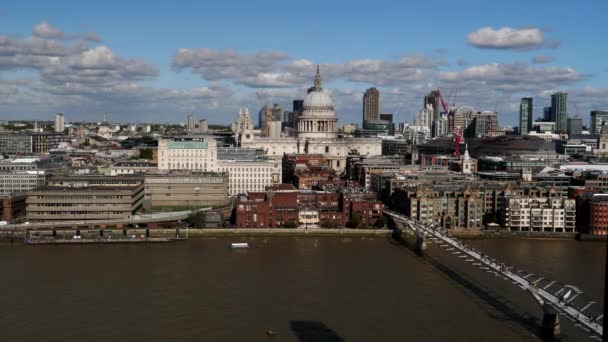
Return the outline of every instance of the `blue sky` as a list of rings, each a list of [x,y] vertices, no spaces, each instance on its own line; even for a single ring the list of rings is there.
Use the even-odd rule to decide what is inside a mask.
[[[288,110],[292,99],[301,98],[312,81],[315,64],[320,64],[326,88],[331,91],[341,123],[358,122],[361,116],[361,95],[370,85],[380,88],[382,112],[398,112],[398,121],[410,120],[421,108],[423,94],[437,87],[457,105],[470,105],[482,110],[498,110],[502,124],[516,124],[520,96],[535,97],[535,116],[540,115],[550,93],[557,90],[569,91],[570,113],[580,113],[587,123],[590,109],[608,109],[608,48],[605,24],[607,1],[559,2],[553,1],[512,1],[499,4],[486,1],[427,1],[416,4],[402,1],[220,1],[106,1],[102,2],[70,1],[14,1],[0,5],[0,118],[50,119],[55,112],[63,112],[68,120],[99,120],[106,111],[113,120],[180,122],[191,112],[212,122],[227,123],[234,119],[239,107],[248,106],[255,113],[264,101],[276,102]]]

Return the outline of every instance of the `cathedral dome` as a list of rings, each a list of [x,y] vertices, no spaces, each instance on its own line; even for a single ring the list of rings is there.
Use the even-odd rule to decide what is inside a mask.
[[[329,95],[322,90],[318,91],[314,90],[307,94],[304,99],[303,104],[304,109],[333,109],[333,103]]]
[[[321,84],[321,78],[318,65],[314,82],[314,86],[309,90],[303,101],[303,109],[302,113],[299,117],[297,123],[298,137],[307,139],[312,138],[333,139],[337,137],[338,126],[337,125],[337,118],[334,110],[333,103],[329,95],[323,91]]]

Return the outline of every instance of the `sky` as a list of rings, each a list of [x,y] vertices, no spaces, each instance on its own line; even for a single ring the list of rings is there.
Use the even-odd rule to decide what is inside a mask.
[[[256,121],[259,108],[266,103],[276,103],[289,111],[293,99],[302,99],[313,82],[316,65],[320,66],[324,89],[330,93],[341,123],[360,122],[362,115],[362,95],[368,87],[377,87],[381,94],[381,112],[394,113],[396,122],[410,121],[422,107],[424,94],[439,88],[448,104],[474,106],[477,110],[498,110],[501,125],[517,125],[520,98],[526,96],[534,97],[534,117],[541,116],[543,107],[550,104],[550,94],[556,91],[568,91],[568,109],[571,116],[579,113],[588,124],[590,110],[608,110],[608,48],[605,23],[608,1],[476,1],[315,1],[112,1],[22,1],[0,2],[0,120],[52,120],[54,113],[63,112],[67,121],[100,121],[106,112],[111,122],[184,122],[190,113],[217,125],[234,121],[240,107],[248,107]]]

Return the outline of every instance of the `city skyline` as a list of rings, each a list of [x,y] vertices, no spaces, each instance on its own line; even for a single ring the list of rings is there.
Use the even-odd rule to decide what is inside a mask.
[[[58,6],[44,3],[34,6],[26,1],[0,6],[0,115],[5,119],[51,119],[56,112],[64,113],[67,121],[98,120],[106,112],[113,118],[144,122],[182,122],[190,112],[213,123],[225,124],[234,120],[240,107],[249,107],[254,114],[259,110],[262,97],[289,109],[292,100],[303,98],[313,78],[315,65],[320,65],[327,90],[331,92],[341,123],[360,122],[362,96],[366,88],[377,87],[381,94],[383,112],[396,113],[395,122],[411,121],[421,107],[422,99],[431,89],[440,88],[450,103],[472,106],[480,110],[498,110],[502,124],[518,125],[520,97],[534,97],[534,120],[550,102],[550,94],[559,91],[568,92],[568,114],[581,114],[588,126],[590,111],[608,109],[608,68],[602,58],[608,48],[596,42],[602,41],[601,14],[606,5],[598,0],[588,7],[552,8],[548,1],[525,5],[530,13],[522,10],[523,2],[495,5],[494,11],[488,11],[477,1],[467,1],[454,5],[447,2],[437,2],[438,11],[427,16],[416,15],[430,7],[376,4],[376,15],[371,15],[355,3],[335,3],[329,6],[311,1],[309,5],[318,8],[309,14],[286,9],[277,2],[266,2],[261,5],[182,4],[168,9],[169,4],[142,8],[140,4],[130,2],[122,12],[115,12],[116,4]],[[455,23],[448,15],[469,14],[468,20]],[[365,18],[366,25],[354,25]],[[71,8],[68,16],[61,8]]]

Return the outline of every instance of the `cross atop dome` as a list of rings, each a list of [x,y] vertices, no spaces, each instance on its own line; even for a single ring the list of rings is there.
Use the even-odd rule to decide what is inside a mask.
[[[319,65],[317,65],[317,68],[314,83],[314,91],[321,91],[322,89],[322,83],[320,74]]]

